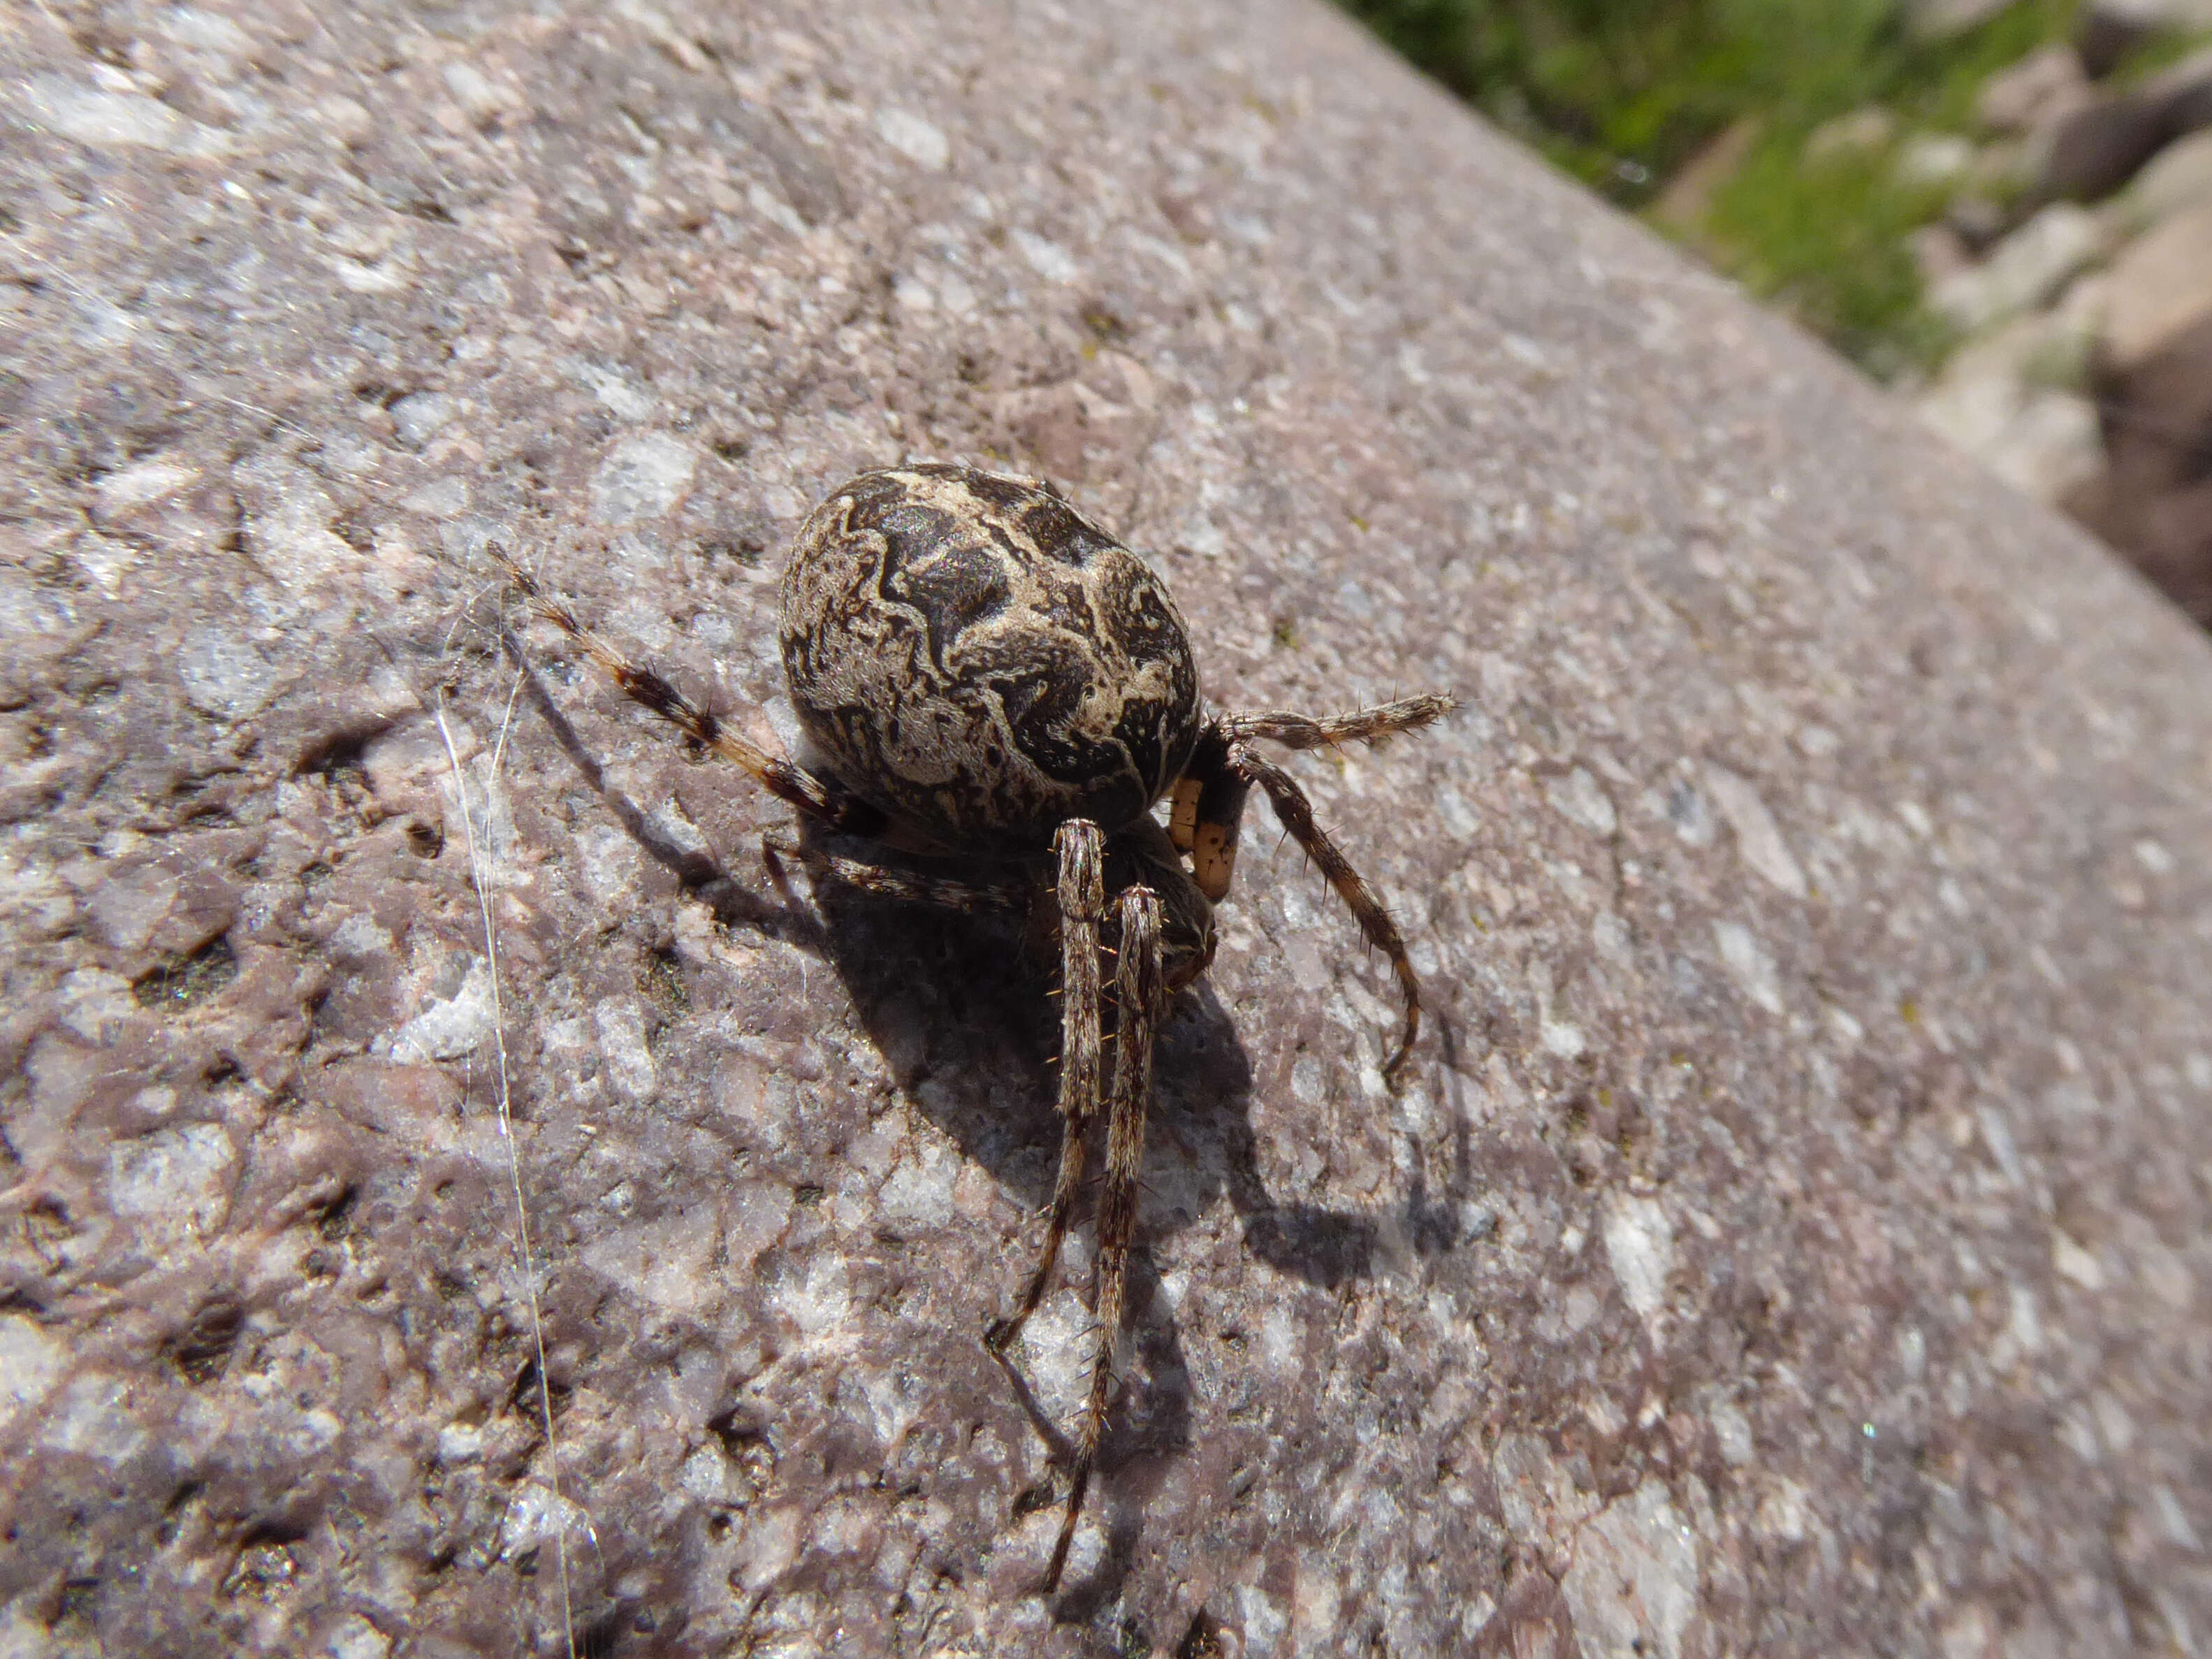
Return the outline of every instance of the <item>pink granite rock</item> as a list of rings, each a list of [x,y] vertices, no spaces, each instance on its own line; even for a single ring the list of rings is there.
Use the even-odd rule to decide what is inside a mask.
[[[2212,646],[2078,532],[1970,468],[1834,360],[1462,112],[1328,10],[1309,4],[435,6],[125,3],[11,16],[0,164],[0,738],[4,1172],[0,1177],[0,1647],[22,1654],[1971,1654],[2172,1650],[2212,1626],[2207,1494]],[[785,538],[821,490],[905,454],[1048,467],[1168,576],[1220,700],[1319,708],[1446,685],[1469,706],[1442,735],[1298,768],[1405,926],[1435,1014],[1402,1093],[1382,1084],[1391,990],[1300,860],[1255,835],[1211,980],[1178,1005],[1161,1046],[1128,1383],[1063,1595],[1030,1595],[1051,1536],[1042,1443],[977,1338],[1027,1265],[1054,1152],[1045,990],[1003,932],[775,883],[757,837],[783,816],[555,653],[522,689],[498,643],[488,541],[518,545],[608,631],[752,730],[776,727],[773,584]],[[1066,1410],[1084,1310],[1072,1290],[1049,1299],[1024,1348],[1042,1407]]]

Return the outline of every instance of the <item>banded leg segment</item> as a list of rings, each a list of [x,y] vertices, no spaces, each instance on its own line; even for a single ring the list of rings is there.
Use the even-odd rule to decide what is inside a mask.
[[[1042,1254],[1012,1314],[989,1325],[984,1340],[995,1352],[1003,1352],[1040,1304],[1058,1259],[1084,1173],[1090,1126],[1098,1109],[1101,1043],[1100,926],[1103,914],[1104,837],[1096,824],[1073,819],[1060,827],[1055,836],[1062,963],[1062,1047],[1059,1105],[1063,1124],[1059,1169]]]
[[[1398,700],[1335,715],[1318,718],[1283,711],[1251,710],[1222,715],[1214,723],[1224,738],[1231,744],[1261,738],[1296,750],[1338,746],[1349,742],[1378,744],[1395,734],[1420,729],[1443,717],[1457,706],[1457,700],[1449,694],[1431,694]]]
[[[1028,915],[1032,890],[1017,883],[982,884],[952,880],[925,872],[895,869],[838,855],[804,843],[785,831],[771,830],[763,836],[763,844],[769,853],[798,861],[816,875],[872,895],[965,912]]]
[[[817,775],[725,727],[713,714],[697,706],[659,673],[633,663],[609,641],[582,624],[563,597],[549,592],[502,549],[490,550],[509,582],[529,601],[532,611],[565,633],[626,695],[712,752],[743,768],[769,792],[834,830],[860,836],[880,836],[890,827],[886,815],[830,780]]]
[[[1406,1010],[1401,1040],[1383,1066],[1384,1076],[1394,1079],[1407,1056],[1420,1029],[1420,988],[1399,931],[1389,914],[1353,866],[1315,820],[1310,800],[1288,773],[1244,744],[1231,745],[1228,764],[1265,792],[1279,821],[1316,865],[1352,910],[1367,942],[1386,953],[1401,988]]]
[[[1172,793],[1170,828],[1176,847],[1191,858],[1193,878],[1210,903],[1225,897],[1233,878],[1241,814],[1251,779],[1231,761],[1232,753],[1247,752],[1254,741],[1274,742],[1293,750],[1331,748],[1355,741],[1377,745],[1392,736],[1428,726],[1457,707],[1455,697],[1431,693],[1330,716],[1314,717],[1285,711],[1252,710],[1224,714],[1210,720]]]
[[[1114,1355],[1126,1310],[1128,1255],[1134,1231],[1146,1116],[1152,1091],[1153,1048],[1168,998],[1161,944],[1162,906],[1155,892],[1139,885],[1122,891],[1118,906],[1119,940],[1115,1065],[1110,1100],[1106,1173],[1097,1224],[1098,1247],[1094,1348],[1091,1384],[1071,1456],[1066,1506],[1043,1583],[1048,1594],[1056,1587],[1066,1564],[1115,1389]]]

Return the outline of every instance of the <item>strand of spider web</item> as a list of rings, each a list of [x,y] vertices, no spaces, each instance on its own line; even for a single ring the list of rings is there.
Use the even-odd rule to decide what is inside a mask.
[[[442,686],[435,719],[449,761],[460,813],[471,879],[478,901],[491,993],[497,1073],[497,1121],[506,1146],[523,1285],[534,1346],[541,1419],[546,1438],[549,1485],[553,1499],[554,1544],[568,1659],[578,1659],[567,1549],[565,1505],[561,1491],[559,1458],[536,1280],[536,1266],[520,1176],[520,1161],[512,1131],[510,1076],[504,1033],[504,1011],[494,922],[483,860],[467,799],[466,780],[447,718]],[[486,812],[523,678],[519,674],[505,708],[485,789]]]

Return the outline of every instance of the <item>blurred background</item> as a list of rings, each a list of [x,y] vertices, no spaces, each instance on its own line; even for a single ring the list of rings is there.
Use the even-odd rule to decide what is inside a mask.
[[[1996,471],[2099,532],[2201,623],[2212,628],[2212,0],[1340,0],[1414,64],[1548,157],[1825,338]]]

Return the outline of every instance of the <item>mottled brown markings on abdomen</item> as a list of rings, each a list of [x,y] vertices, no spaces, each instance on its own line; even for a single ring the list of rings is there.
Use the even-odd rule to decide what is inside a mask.
[[[860,476],[815,510],[801,529],[784,582],[782,646],[799,717],[844,781],[887,812],[942,842],[1037,847],[1069,817],[1091,817],[1111,832],[1139,816],[1181,770],[1199,727],[1198,682],[1181,623],[1163,586],[1134,555],[1062,501],[1024,481],[937,465]]]

